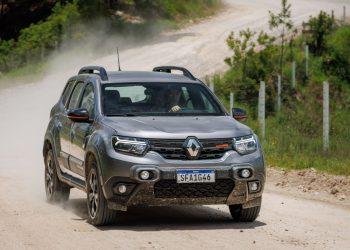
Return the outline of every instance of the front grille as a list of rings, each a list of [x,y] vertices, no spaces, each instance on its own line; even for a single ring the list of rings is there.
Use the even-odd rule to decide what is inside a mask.
[[[218,179],[213,183],[182,183],[180,184],[175,181],[177,180],[161,180],[155,183],[154,188],[154,193],[156,198],[197,198],[220,197],[227,197],[232,191],[234,187],[234,182],[230,179]]]
[[[150,150],[154,151],[162,155],[164,158],[169,159],[180,160],[184,160],[188,159],[184,148],[183,147],[185,140],[163,140],[151,139],[150,141],[151,145]],[[220,158],[228,151],[232,149],[232,138],[226,139],[207,139],[199,140],[203,147],[203,148],[199,157],[198,160],[211,159],[216,159]],[[228,146],[224,148],[217,147],[217,145],[221,145],[226,143]]]

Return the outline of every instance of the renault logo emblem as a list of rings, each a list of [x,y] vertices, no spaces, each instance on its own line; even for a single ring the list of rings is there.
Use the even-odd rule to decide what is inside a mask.
[[[186,152],[187,157],[190,159],[198,159],[199,156],[201,152],[202,148],[202,146],[196,137],[188,137],[184,143],[184,145],[183,146]]]

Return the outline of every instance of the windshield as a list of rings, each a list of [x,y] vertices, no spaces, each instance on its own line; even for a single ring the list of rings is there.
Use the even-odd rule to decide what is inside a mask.
[[[122,84],[109,84],[102,86],[102,93],[103,113],[107,116],[140,116],[144,115],[161,116],[173,116],[178,115],[182,116],[189,115],[209,115],[214,116],[225,115],[219,104],[214,99],[205,87],[198,84],[180,83],[130,83]]]

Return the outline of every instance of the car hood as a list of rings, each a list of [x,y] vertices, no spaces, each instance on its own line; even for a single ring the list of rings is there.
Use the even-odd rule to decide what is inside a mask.
[[[196,117],[178,116],[170,117],[149,116],[145,117],[104,117],[102,121],[104,124],[114,129],[118,135],[142,138],[167,139],[184,139],[190,136],[194,136],[198,138],[229,138],[247,135],[253,133],[250,128],[238,122],[229,116],[206,116]]]

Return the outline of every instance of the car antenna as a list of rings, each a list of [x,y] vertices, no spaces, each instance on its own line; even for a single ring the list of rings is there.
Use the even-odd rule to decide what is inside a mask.
[[[118,64],[118,71],[121,71],[120,62],[119,55],[119,51],[117,46],[117,50]]]

